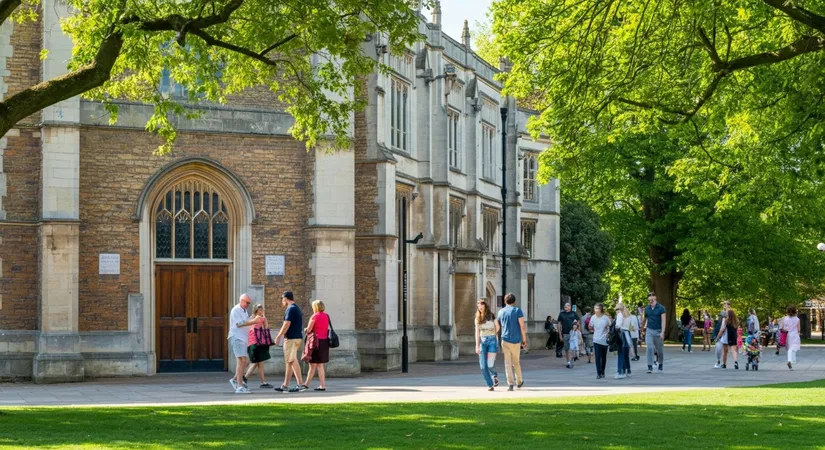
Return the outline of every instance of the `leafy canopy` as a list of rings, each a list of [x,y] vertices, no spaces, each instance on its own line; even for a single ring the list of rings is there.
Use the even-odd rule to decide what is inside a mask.
[[[398,49],[418,39],[418,18],[408,0],[100,0],[67,0],[73,13],[62,22],[63,29],[74,41],[73,57],[63,84],[46,82],[0,104],[8,117],[17,117],[81,93],[94,100],[105,102],[114,120],[117,116],[116,99],[154,104],[154,113],[146,127],[166,139],[161,151],[168,151],[176,135],[171,115],[188,113],[186,106],[161,92],[161,74],[168,69],[172,79],[188,91],[187,103],[225,103],[230,96],[256,86],[265,86],[275,93],[295,120],[291,132],[295,138],[305,141],[308,147],[332,135],[338,147],[347,147],[351,113],[359,106],[358,80],[379,68],[373,55],[364,52],[366,38],[380,34],[388,36],[390,48]],[[22,18],[35,2],[26,2],[13,13]]]
[[[610,286],[605,282],[605,273],[611,266],[611,254],[614,244],[609,234],[601,230],[599,216],[583,202],[566,200],[561,204],[560,231],[561,291],[562,295],[569,295],[574,302],[581,307],[593,305],[605,301]]]
[[[781,0],[657,1],[501,0],[492,5],[494,44],[513,64],[512,72],[504,76],[508,93],[527,98],[537,89],[543,94],[534,105],[541,113],[528,124],[532,133],[548,133],[555,143],[542,157],[541,177],[560,177],[564,194],[584,200],[603,216],[603,226],[616,237],[614,287],[631,281],[640,295],[645,287],[637,286],[646,272],[676,274],[674,283],[682,282],[682,298],[700,302],[721,297],[789,301],[809,295],[820,285],[825,267],[813,248],[825,224],[823,147],[825,83],[825,1],[787,2]]]

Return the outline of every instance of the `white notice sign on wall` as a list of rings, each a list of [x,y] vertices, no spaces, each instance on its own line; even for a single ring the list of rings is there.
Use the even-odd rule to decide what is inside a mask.
[[[99,256],[99,275],[120,275],[120,254],[112,254],[101,253]]]
[[[265,255],[265,268],[266,276],[285,276],[285,259],[284,255]]]

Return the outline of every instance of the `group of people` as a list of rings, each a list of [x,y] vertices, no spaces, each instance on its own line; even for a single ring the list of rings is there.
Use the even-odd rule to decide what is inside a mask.
[[[248,387],[248,378],[256,368],[261,381],[260,388],[272,388],[273,386],[266,382],[263,363],[271,358],[269,348],[274,345],[282,346],[286,367],[283,384],[273,389],[279,392],[300,392],[308,389],[315,375],[319,378],[320,384],[314,391],[326,391],[325,365],[329,360],[330,338],[332,329],[329,315],[325,311],[325,303],[319,299],[312,302],[313,313],[306,327],[302,328],[303,314],[300,308],[295,302],[292,291],[287,291],[282,294],[282,304],[285,309],[283,323],[274,339],[272,337],[262,304],[255,305],[251,317],[248,311],[252,299],[246,294],[241,295],[238,304],[233,307],[230,313],[230,329],[228,335],[228,344],[236,359],[235,376],[229,381],[236,394],[246,394],[251,393]],[[298,352],[303,347],[302,360],[310,364],[305,382],[302,378],[302,372],[298,358]],[[293,387],[288,387],[293,376],[298,384]],[[305,333],[307,338],[304,344]]]

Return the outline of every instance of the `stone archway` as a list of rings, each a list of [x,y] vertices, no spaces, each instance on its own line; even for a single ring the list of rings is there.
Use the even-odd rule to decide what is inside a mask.
[[[176,336],[178,353],[184,352],[190,360],[195,360],[207,353],[214,358],[220,353],[220,369],[226,368],[226,347],[217,348],[225,339],[222,322],[240,294],[247,291],[251,283],[251,225],[255,217],[254,207],[247,189],[237,176],[217,162],[206,158],[195,157],[181,159],[165,166],[149,179],[140,195],[133,219],[140,223],[140,286],[143,297],[143,347],[153,365],[150,369],[150,375],[158,371],[160,331],[163,325],[164,339],[170,339],[170,332]],[[190,283],[191,289],[206,282],[214,287],[206,295],[212,296],[204,303],[210,303],[218,313],[211,321],[197,313],[176,313],[178,317],[160,316],[159,301],[184,294],[169,294],[166,284],[177,278],[177,284]],[[158,236],[167,232],[160,222],[173,220],[170,233],[180,232],[184,227],[188,228],[189,238],[185,249],[172,233],[172,242],[159,249]],[[190,343],[196,339],[213,342],[212,348],[204,354]],[[209,244],[195,249],[195,236],[197,232],[208,233]],[[214,335],[206,338],[192,337],[192,333],[207,332],[203,327],[210,327]],[[163,368],[175,370],[175,366],[170,366],[166,357]],[[213,240],[217,232],[226,241]],[[158,289],[164,289],[164,295],[159,295]],[[194,304],[195,300],[188,299],[187,304]],[[187,293],[187,299],[195,294]]]

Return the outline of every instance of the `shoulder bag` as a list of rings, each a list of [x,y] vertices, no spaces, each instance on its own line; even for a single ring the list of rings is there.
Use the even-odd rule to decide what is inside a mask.
[[[259,327],[254,328],[254,331],[258,346],[273,346],[273,341],[270,330],[267,323],[265,322]]]
[[[340,344],[338,335],[335,332],[330,318],[329,325],[328,337],[329,343],[329,347],[331,348],[335,348],[339,347]]]

